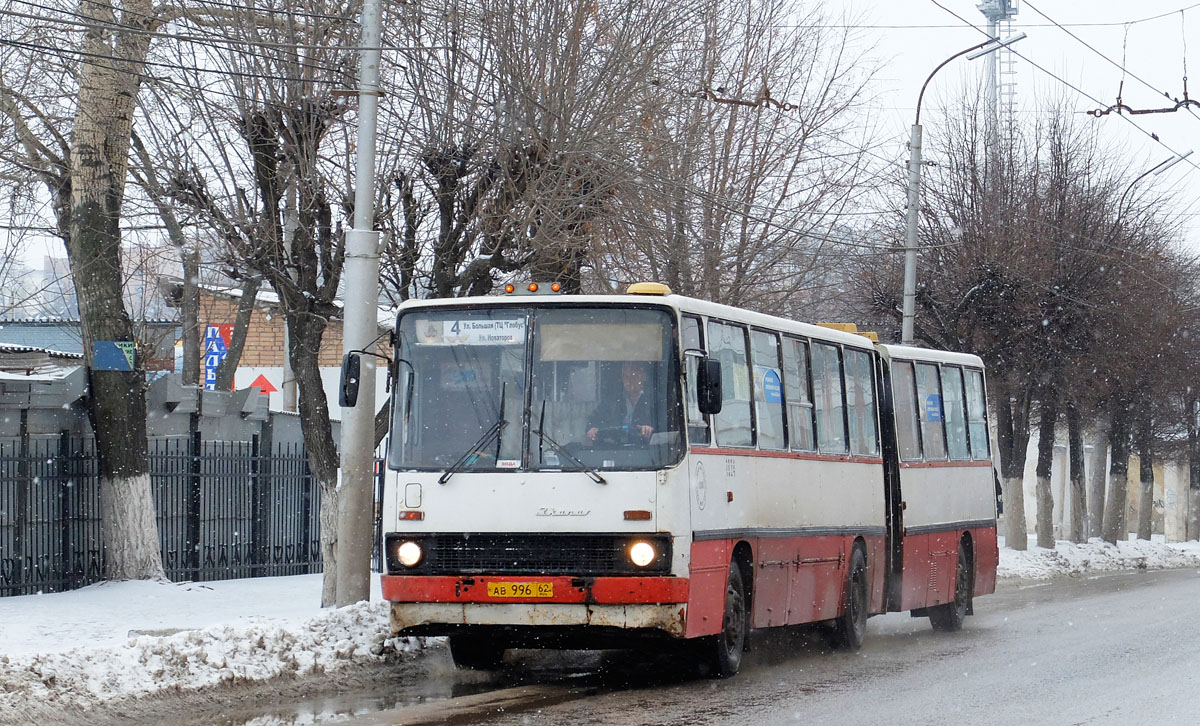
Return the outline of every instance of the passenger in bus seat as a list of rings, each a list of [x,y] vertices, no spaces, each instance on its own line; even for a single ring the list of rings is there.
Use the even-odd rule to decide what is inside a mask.
[[[592,413],[587,422],[586,436],[589,442],[596,442],[598,437],[605,440],[607,430],[619,430],[629,433],[625,441],[646,443],[659,427],[657,423],[661,413],[654,403],[654,397],[647,390],[647,381],[649,377],[649,364],[641,361],[627,361],[622,364],[621,375],[623,394],[601,402]]]

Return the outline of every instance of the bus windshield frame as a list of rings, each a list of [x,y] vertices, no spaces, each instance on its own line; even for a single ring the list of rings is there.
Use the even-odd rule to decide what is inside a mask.
[[[686,450],[677,314],[670,306],[610,303],[566,305],[531,301],[520,305],[419,306],[401,312],[397,319],[395,379],[387,460],[390,469],[406,471],[654,471],[679,464]]]

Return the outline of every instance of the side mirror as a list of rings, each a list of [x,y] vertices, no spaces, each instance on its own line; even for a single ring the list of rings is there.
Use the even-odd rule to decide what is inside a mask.
[[[339,398],[339,406],[348,408],[355,406],[358,398],[361,368],[361,355],[356,352],[351,352],[344,355],[341,368]]]
[[[720,361],[705,357],[700,360],[698,368],[697,394],[700,411],[704,414],[717,414],[722,410],[723,398],[723,391]]]

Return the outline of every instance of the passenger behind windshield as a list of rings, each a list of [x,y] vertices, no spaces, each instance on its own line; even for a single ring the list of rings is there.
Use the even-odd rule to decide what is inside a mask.
[[[648,364],[640,361],[625,361],[621,367],[621,388],[619,392],[609,391],[593,411],[588,420],[586,434],[587,442],[605,444],[648,444],[655,432],[663,431],[664,403],[646,390],[649,376]]]

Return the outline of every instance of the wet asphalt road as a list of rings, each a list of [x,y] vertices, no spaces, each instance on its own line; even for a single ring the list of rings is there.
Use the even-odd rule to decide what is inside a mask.
[[[925,619],[897,613],[870,619],[865,647],[857,654],[828,652],[820,635],[812,630],[758,633],[738,677],[723,681],[708,680],[681,666],[676,654],[561,654],[524,651],[510,654],[504,671],[494,677],[499,692],[399,707],[348,722],[362,725],[440,723],[535,726],[545,724],[580,726],[665,726],[671,724],[767,725],[772,724],[1151,724],[1155,726],[1200,724],[1200,571],[1190,569],[1087,577],[1044,584],[1002,584],[1000,593],[976,600],[975,612],[960,633],[934,633]],[[448,653],[432,653],[431,658],[448,660]]]

